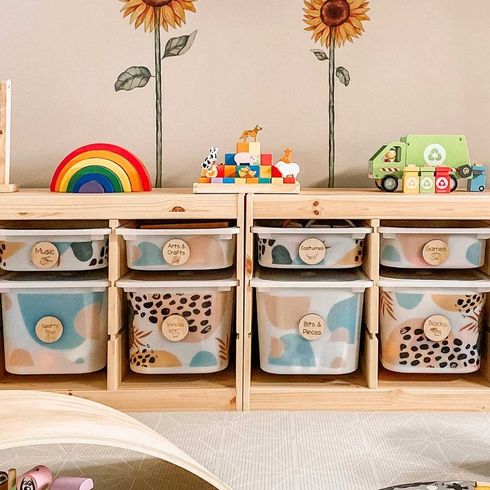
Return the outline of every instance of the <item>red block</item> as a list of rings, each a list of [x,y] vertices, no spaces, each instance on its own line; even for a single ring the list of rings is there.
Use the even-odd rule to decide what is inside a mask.
[[[282,175],[278,168],[274,166],[272,166],[272,178],[278,177],[276,178],[282,178]]]
[[[450,193],[450,189],[451,181],[450,175],[451,169],[447,167],[436,167],[435,172],[435,193]]]
[[[284,184],[292,184],[296,183],[296,179],[293,177],[288,177],[283,179]]]
[[[222,178],[226,177],[225,176],[225,166],[221,164],[217,166],[217,177]]]
[[[261,165],[264,166],[271,166],[272,164],[272,154],[262,154],[261,157]]]

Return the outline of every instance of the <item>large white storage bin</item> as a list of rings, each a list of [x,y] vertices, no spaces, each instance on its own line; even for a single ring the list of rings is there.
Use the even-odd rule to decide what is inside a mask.
[[[389,272],[384,271],[380,281],[380,323],[381,359],[383,366],[391,371],[413,373],[468,373],[480,369],[482,321],[482,313],[490,286],[490,279],[478,271],[460,271],[456,281],[450,273],[443,274],[426,271],[410,274],[410,280],[398,271]]]
[[[306,227],[300,227],[294,222],[286,222],[284,226],[256,226],[251,229],[257,236],[258,260],[260,265],[270,268],[296,268],[341,269],[358,267],[362,264],[364,243],[364,239],[372,230],[368,227],[357,227],[351,222],[330,223],[321,221],[310,224]]]
[[[256,289],[260,360],[260,368],[267,372],[277,374],[344,374],[354,372],[358,366],[359,349],[364,290],[373,285],[362,273],[344,271],[333,276],[321,271],[305,271],[292,274],[285,271],[271,270],[260,270],[251,285]]]
[[[23,375],[28,374],[74,374],[94,372],[104,368],[106,364],[107,340],[107,291],[108,281],[96,272],[90,279],[78,280],[78,276],[72,273],[53,273],[49,275],[11,273],[4,276],[0,281],[0,290],[2,306],[4,349],[6,370],[10,373]]]
[[[117,234],[123,236],[126,242],[127,258],[127,264],[129,268],[137,270],[201,270],[224,269],[233,265],[235,256],[236,236],[240,230],[236,227],[212,228],[173,229],[169,228],[161,229],[149,229],[125,227],[116,229]]]
[[[429,228],[426,221],[421,227],[417,227],[417,223],[400,222],[392,226],[383,226],[378,229],[381,235],[381,265],[397,268],[426,269],[469,269],[481,267],[484,263],[486,242],[490,237],[490,228],[469,226],[469,222],[461,223],[461,226],[448,227],[447,224],[432,221]]]
[[[131,272],[117,283],[118,287],[124,288],[130,309],[130,367],[132,371],[144,374],[212,373],[226,369],[229,363],[230,346],[233,342],[231,332],[234,301],[234,291],[237,281],[229,271],[198,273],[188,271],[153,275]]]
[[[93,270],[107,267],[108,255],[108,237],[111,232],[110,228],[87,227],[68,222],[51,222],[47,221],[41,223],[27,222],[22,224],[22,228],[0,227],[0,268],[9,271],[72,271]]]

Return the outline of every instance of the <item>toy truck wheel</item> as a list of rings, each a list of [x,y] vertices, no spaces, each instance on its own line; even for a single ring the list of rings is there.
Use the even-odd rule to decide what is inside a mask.
[[[484,192],[485,190],[485,186],[479,186],[478,190],[481,192]]]
[[[381,185],[383,190],[387,192],[393,192],[397,190],[398,186],[398,178],[394,176],[390,175],[391,176],[385,176],[382,180]]]
[[[450,176],[450,192],[454,192],[457,189],[458,185],[458,181],[454,176]]]
[[[472,170],[471,166],[467,165],[463,165],[457,169],[459,174],[462,178],[467,178],[471,176],[472,174]]]

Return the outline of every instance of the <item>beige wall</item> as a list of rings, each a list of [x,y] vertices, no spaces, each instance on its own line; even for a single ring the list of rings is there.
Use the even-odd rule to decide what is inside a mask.
[[[188,55],[164,61],[164,158],[165,186],[189,186],[197,176],[199,165],[212,143],[229,152],[242,129],[258,122],[265,128],[262,137],[263,148],[279,157],[284,146],[290,145],[303,168],[302,183],[309,186],[325,184],[327,173],[327,64],[318,62],[308,50],[314,47],[302,25],[302,0],[198,0],[196,15],[190,15],[188,25],[178,33],[189,33],[197,27],[200,34]],[[154,173],[154,85],[131,92],[114,93],[113,84],[118,74],[130,65],[146,65],[152,68],[153,56],[152,36],[132,27],[119,15],[120,2],[113,0],[0,0],[0,78],[12,78],[14,91],[12,154],[13,180],[24,186],[47,186],[57,164],[71,150],[83,144],[99,141],[118,143],[134,151]],[[362,38],[338,52],[338,61],[350,70],[353,81],[348,88],[338,85],[337,110],[338,186],[370,185],[366,178],[366,161],[382,143],[408,133],[466,133],[474,162],[490,162],[488,127],[490,116],[490,64],[487,59],[490,41],[487,1],[433,0],[371,0],[371,19]]]

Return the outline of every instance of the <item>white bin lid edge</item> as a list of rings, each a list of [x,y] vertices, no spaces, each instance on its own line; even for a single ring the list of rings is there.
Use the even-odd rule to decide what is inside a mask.
[[[326,227],[324,228],[320,227],[318,228],[314,227],[308,228],[289,228],[271,227],[255,226],[251,228],[253,234],[274,235],[278,234],[283,235],[335,235],[346,234],[344,235],[369,234],[373,232],[372,228],[368,227],[346,227],[330,228]]]
[[[239,233],[239,227],[213,228],[174,229],[171,228],[159,229],[145,229],[124,227],[120,227],[115,230],[116,234],[124,237],[153,236],[184,236],[207,235],[235,235]]]

